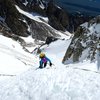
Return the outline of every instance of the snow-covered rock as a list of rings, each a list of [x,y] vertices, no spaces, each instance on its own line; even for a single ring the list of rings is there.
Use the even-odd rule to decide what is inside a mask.
[[[91,21],[81,25],[77,30],[75,33],[74,37],[73,37],[70,45],[66,52],[65,57],[64,55],[63,63],[68,64],[66,63],[70,63],[82,61],[88,59],[92,61],[97,61],[97,49],[99,44],[100,46],[100,16],[97,16],[97,17],[91,20]]]

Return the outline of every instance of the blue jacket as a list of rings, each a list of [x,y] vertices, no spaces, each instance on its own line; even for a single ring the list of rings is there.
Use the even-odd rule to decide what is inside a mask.
[[[51,63],[51,60],[49,58],[45,57],[43,58],[41,58],[40,62],[40,66],[42,66],[42,64],[47,62]]]

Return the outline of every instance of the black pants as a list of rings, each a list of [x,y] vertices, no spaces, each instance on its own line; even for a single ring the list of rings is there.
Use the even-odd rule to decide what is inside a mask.
[[[47,66],[47,62],[43,63],[41,63],[43,64],[38,67],[40,68],[45,68]]]

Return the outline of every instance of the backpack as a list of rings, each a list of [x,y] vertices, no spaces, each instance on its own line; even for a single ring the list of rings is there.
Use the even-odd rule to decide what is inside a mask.
[[[45,63],[47,62],[47,60],[44,56],[44,58],[42,58],[42,62]]]

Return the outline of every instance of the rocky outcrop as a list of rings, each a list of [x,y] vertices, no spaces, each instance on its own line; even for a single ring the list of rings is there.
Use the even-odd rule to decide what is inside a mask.
[[[24,21],[23,17],[18,11],[15,7],[16,2],[13,0],[1,0],[0,5],[0,11],[3,11],[0,13],[0,17],[1,15],[5,20],[5,22],[12,31],[14,33],[17,35],[24,36],[28,36],[29,34],[27,30],[28,27],[27,27],[26,23],[24,23],[23,19]]]
[[[0,19],[0,34],[2,34],[4,36],[11,38],[16,41],[17,41],[23,46],[27,45],[26,44],[25,41],[21,38],[19,38],[21,37],[17,35],[12,32],[12,31],[7,25],[4,21],[4,20],[1,16]]]
[[[26,4],[26,8],[23,7],[22,7],[24,3],[26,2],[22,0],[23,1],[17,0],[15,1],[17,2],[19,6],[21,6],[21,8],[24,8],[25,11],[27,7],[28,10],[27,11],[31,12],[35,12],[43,16],[47,16],[49,19],[49,24],[56,29],[59,30],[65,31],[67,28],[69,24],[68,14],[62,9],[59,7],[51,0],[48,2],[45,1],[45,2],[42,0],[34,0],[30,1]],[[20,5],[22,4],[22,6]]]
[[[62,9],[54,4],[55,3],[51,0],[48,4],[48,6],[46,12],[48,16],[49,20],[49,24],[55,28],[55,29],[60,30],[61,30],[65,31],[67,28],[69,24],[68,14]]]
[[[66,29],[71,32],[75,32],[80,25],[91,20],[93,17],[94,19],[94,16],[88,15],[86,15],[82,13],[76,13],[72,14],[69,14],[69,27]]]
[[[23,8],[26,7],[28,9],[26,6],[24,6],[23,2],[20,0],[1,0],[0,3],[0,12],[1,10],[0,15],[1,17],[7,26],[10,30],[11,32],[8,33],[10,34],[14,34],[18,36],[25,36],[25,37],[31,34],[34,39],[39,40],[46,40],[47,37],[52,36],[58,36],[55,32],[53,28],[48,25],[44,23],[33,20],[20,13],[19,12],[16,8],[15,5],[19,5],[22,9],[27,10]],[[32,9],[31,9],[31,10],[35,11]],[[33,5],[33,2],[32,3]]]
[[[30,32],[33,38],[37,40],[40,40],[45,41],[47,37],[51,36],[58,37],[60,36],[55,32],[55,30],[53,28],[48,25],[44,23],[35,21],[30,19],[26,17],[26,19],[28,23],[30,28]]]
[[[73,38],[69,47],[66,52],[62,62],[65,64],[68,64],[69,63],[82,61],[88,59],[92,61],[96,61],[97,57],[98,45],[100,50],[100,29],[99,31],[100,23],[100,16],[99,16],[95,18],[91,20],[91,21],[80,26],[75,33],[74,37]]]

